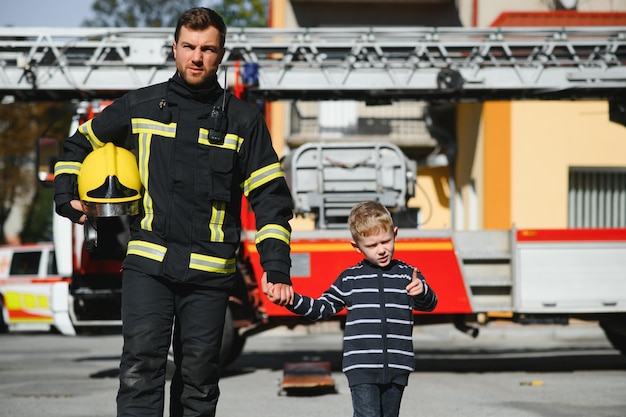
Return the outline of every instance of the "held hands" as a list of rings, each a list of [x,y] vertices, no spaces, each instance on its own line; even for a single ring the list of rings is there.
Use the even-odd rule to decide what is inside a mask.
[[[413,273],[412,280],[406,287],[407,292],[409,296],[417,296],[423,294],[424,290],[424,286],[422,281],[418,276],[418,270],[414,267]]]
[[[267,280],[267,274],[265,271],[261,279],[262,289],[263,292],[268,298],[272,303],[282,306],[289,305],[293,304],[294,295],[293,288],[291,285],[280,283],[269,283]]]

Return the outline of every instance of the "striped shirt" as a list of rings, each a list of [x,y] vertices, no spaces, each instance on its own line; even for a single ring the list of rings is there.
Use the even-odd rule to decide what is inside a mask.
[[[351,386],[363,383],[383,384],[392,382],[407,385],[409,375],[414,369],[414,355],[412,339],[413,321],[413,309],[423,311],[432,311],[436,306],[438,298],[418,269],[418,276],[424,284],[424,293],[414,297],[408,295],[406,287],[411,281],[414,268],[399,260],[393,260],[386,268],[380,268],[364,260],[358,264],[343,271],[335,281],[319,298],[315,299],[296,293],[293,306],[287,307],[293,312],[315,321],[329,318],[346,308],[347,312],[343,341],[343,371],[346,375]]]

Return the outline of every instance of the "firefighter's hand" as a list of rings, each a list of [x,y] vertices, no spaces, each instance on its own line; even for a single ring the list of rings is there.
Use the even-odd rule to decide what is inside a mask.
[[[411,283],[408,284],[406,288],[407,291],[410,296],[416,296],[421,295],[424,291],[424,286],[422,281],[418,276],[418,271],[415,267],[414,269]]]
[[[69,219],[75,223],[83,224],[86,220],[85,210],[82,204],[79,200],[72,200],[68,203],[65,203],[58,208],[57,212],[61,215]]]
[[[273,289],[274,285],[273,283],[269,283],[267,280],[267,273],[263,273],[261,280],[262,291],[272,303],[276,303],[277,299],[274,295]]]
[[[261,279],[262,289],[263,293],[267,296],[270,301],[278,305],[284,306],[293,304],[294,294],[292,286],[288,284],[278,283],[271,283],[267,281],[267,274],[265,271]]]
[[[73,208],[78,211],[85,213],[85,208],[84,207],[81,201],[77,200],[73,200],[69,202]],[[87,217],[86,214],[84,214],[79,218],[78,223],[80,224],[84,224],[84,221],[85,223]]]

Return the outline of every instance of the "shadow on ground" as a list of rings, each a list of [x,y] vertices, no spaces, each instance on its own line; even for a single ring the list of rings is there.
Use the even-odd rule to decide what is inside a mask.
[[[626,370],[626,357],[609,348],[590,351],[586,349],[513,349],[491,350],[416,350],[416,372],[444,372],[473,373],[498,372],[564,372],[606,370]],[[252,371],[258,369],[282,370],[285,364],[290,362],[329,361],[333,372],[341,372],[341,351],[335,350],[326,351],[266,352],[244,352],[237,360],[224,370],[224,377]]]
[[[546,349],[454,350],[416,350],[416,372],[494,373],[499,372],[566,372],[604,370],[626,370],[626,357],[609,348],[596,349],[592,351],[583,348],[579,349]],[[341,350],[325,350],[323,351],[301,351],[283,352],[279,351],[247,352],[242,353],[239,358],[222,371],[222,378],[226,378],[254,372],[259,369],[282,371],[286,363],[301,362],[329,362],[333,372],[341,372]],[[102,370],[91,375],[92,378],[117,378],[120,370],[116,367]],[[101,360],[105,359],[117,362],[119,357],[82,357],[76,361]],[[168,364],[167,378],[171,379],[174,365]]]

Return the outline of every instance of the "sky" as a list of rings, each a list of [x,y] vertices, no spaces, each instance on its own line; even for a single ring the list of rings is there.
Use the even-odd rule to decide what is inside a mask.
[[[91,10],[91,6],[94,0],[0,0],[0,27],[10,26],[29,27],[81,27],[82,22],[86,19],[93,17]],[[197,2],[199,6],[204,6],[211,7],[214,1],[203,0]]]
[[[27,27],[80,27],[83,20],[91,16],[91,10],[92,0],[0,0],[0,27],[8,26]]]

